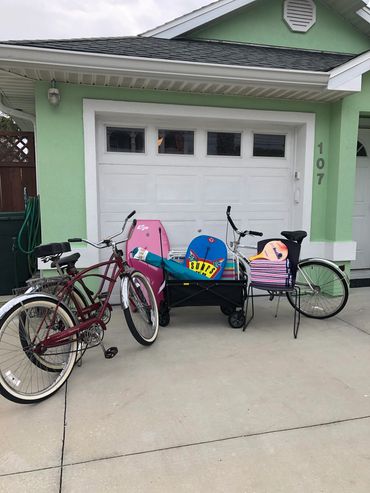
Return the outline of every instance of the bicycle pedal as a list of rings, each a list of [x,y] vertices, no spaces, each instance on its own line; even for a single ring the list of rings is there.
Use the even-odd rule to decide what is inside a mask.
[[[118,348],[116,347],[111,347],[107,349],[106,349],[104,354],[105,358],[110,359],[114,357],[118,352]]]

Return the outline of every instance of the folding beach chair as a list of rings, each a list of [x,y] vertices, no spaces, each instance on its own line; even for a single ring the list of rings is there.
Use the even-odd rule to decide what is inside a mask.
[[[264,249],[267,243],[274,241],[278,241],[284,244],[288,249],[288,255],[286,261],[280,263],[281,265],[286,264],[286,277],[284,280],[281,275],[275,274],[274,268],[273,264],[277,262],[270,261],[272,267],[269,271],[268,265],[268,261],[263,261],[263,265],[257,275],[253,271],[253,261],[251,267],[251,280],[248,287],[248,293],[246,311],[247,316],[243,331],[244,331],[254,317],[254,296],[267,296],[265,295],[254,295],[254,289],[256,289],[268,292],[271,300],[278,295],[278,302],[275,317],[277,317],[281,294],[292,293],[294,296],[295,305],[298,309],[294,309],[293,332],[294,338],[297,338],[300,322],[300,288],[295,284],[297,269],[300,253],[300,244],[294,241],[281,238],[278,239],[268,239],[257,242],[257,253],[260,254]],[[248,319],[248,312],[249,298],[251,301],[251,315]]]

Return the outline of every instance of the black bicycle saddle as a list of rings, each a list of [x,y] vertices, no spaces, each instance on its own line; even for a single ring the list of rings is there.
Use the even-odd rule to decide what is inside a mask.
[[[307,232],[302,230],[298,230],[296,231],[282,231],[281,234],[283,236],[287,239],[290,240],[297,242],[299,244],[301,244],[304,238],[307,237]]]

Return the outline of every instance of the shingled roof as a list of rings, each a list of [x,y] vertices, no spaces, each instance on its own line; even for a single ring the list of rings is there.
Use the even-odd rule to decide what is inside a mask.
[[[268,46],[214,41],[203,41],[183,39],[167,39],[139,37],[115,37],[111,38],[99,38],[55,40],[9,41],[1,41],[0,44],[39,48],[49,50],[57,50],[120,56],[137,58],[158,59],[196,63],[268,68],[308,71],[327,72],[353,59],[357,55]]]

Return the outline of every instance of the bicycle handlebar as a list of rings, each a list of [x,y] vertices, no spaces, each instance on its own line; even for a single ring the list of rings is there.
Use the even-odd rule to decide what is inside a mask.
[[[124,232],[126,225],[128,221],[132,216],[136,214],[136,210],[133,210],[125,219],[121,231],[110,236],[102,240],[97,243],[92,242],[88,240],[80,238],[74,238],[68,239],[68,242],[83,242],[88,244],[96,248],[100,249],[105,248],[111,245],[111,240],[119,235]],[[136,219],[134,219],[133,223],[133,227],[135,227],[136,223]],[[133,228],[131,228],[132,232]]]
[[[233,230],[241,237],[245,237],[246,235],[257,236],[263,236],[262,232],[253,231],[251,230],[239,231],[236,226],[230,215],[231,210],[231,206],[229,204],[226,211],[227,219]]]

